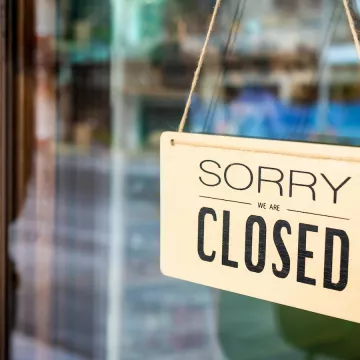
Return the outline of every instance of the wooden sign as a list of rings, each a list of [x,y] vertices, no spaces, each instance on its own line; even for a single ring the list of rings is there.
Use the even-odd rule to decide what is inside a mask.
[[[165,275],[221,289],[360,323],[360,217],[359,213],[360,195],[360,149],[340,146],[177,133],[163,133],[161,141],[161,270]]]

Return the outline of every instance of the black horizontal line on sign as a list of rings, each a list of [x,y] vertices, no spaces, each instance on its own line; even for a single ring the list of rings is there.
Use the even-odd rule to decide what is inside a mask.
[[[251,203],[243,202],[238,201],[230,200],[219,198],[204,196],[200,196],[200,198],[204,198],[208,199],[217,200],[221,201],[230,202],[241,204],[248,205],[252,205]]]
[[[290,209],[286,209],[290,212],[300,213],[305,214],[319,216],[325,217],[338,219],[345,220],[351,220],[348,218],[346,218],[334,216],[322,214],[307,212]]]

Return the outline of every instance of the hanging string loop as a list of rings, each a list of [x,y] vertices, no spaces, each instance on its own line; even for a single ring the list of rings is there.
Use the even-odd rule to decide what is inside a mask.
[[[178,132],[183,132],[191,105],[193,95],[199,80],[200,74],[204,61],[208,45],[215,22],[222,0],[216,0],[216,2],[205,41],[203,46],[201,52],[199,60],[193,79],[190,91],[185,107],[183,115],[178,128]],[[354,18],[353,13],[350,7],[349,0],[343,0],[343,2],[349,25],[355,46],[359,59],[360,61],[360,41],[356,27]]]
[[[193,94],[196,88],[198,82],[205,57],[207,48],[215,22],[222,0],[216,0],[216,5],[215,5],[211,20],[208,31],[201,53],[199,61],[195,72],[190,91],[184,111],[181,121],[179,125],[178,132],[183,132],[191,105],[192,99]]]
[[[349,1],[351,0],[343,0],[344,5],[350,28],[353,38],[354,43],[356,48],[359,59],[360,61],[360,42],[358,32],[356,29],[354,17],[351,9],[350,8]]]

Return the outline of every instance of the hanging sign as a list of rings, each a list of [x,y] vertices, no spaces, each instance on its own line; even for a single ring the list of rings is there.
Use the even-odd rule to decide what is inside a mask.
[[[360,232],[359,221],[360,187],[360,148],[314,144],[179,133],[164,133],[161,140],[161,270],[165,275],[217,288],[352,321],[360,322]]]

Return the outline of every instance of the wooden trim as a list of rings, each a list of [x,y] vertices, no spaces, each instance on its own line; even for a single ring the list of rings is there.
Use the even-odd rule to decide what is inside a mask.
[[[8,239],[8,226],[19,214],[25,199],[26,189],[31,174],[34,145],[34,88],[35,80],[34,73],[35,27],[34,0],[0,0],[0,24],[1,28],[0,39],[0,159],[0,305],[2,312],[0,319],[0,359],[6,359],[10,357],[10,339],[13,328],[11,312],[13,304],[11,296],[13,289],[12,274],[8,266],[10,262],[7,245]]]
[[[34,91],[36,82],[35,79],[35,51],[36,47],[35,26],[35,11],[34,0],[17,0],[15,12],[16,16],[14,30],[15,49],[14,50],[14,65],[15,65],[12,82],[13,82],[13,96],[12,109],[13,115],[12,132],[11,130],[13,144],[11,149],[13,153],[12,168],[13,180],[14,188],[12,192],[13,196],[13,202],[11,212],[12,219],[17,217],[23,205],[26,194],[26,189],[31,173],[35,139],[34,136],[34,122],[35,110]]]
[[[7,312],[6,305],[6,253],[6,222],[5,181],[5,176],[1,175],[0,178],[0,307],[1,311],[0,322],[0,358],[4,360],[7,352],[6,331],[6,316]],[[4,174],[6,170],[5,157],[5,141],[6,107],[6,40],[5,36],[6,32],[6,9],[7,11],[5,0],[0,0],[0,174]]]

